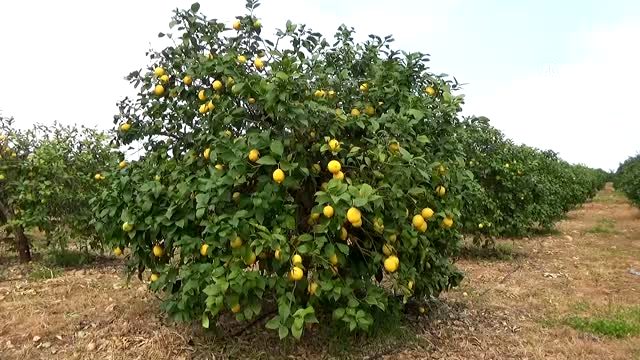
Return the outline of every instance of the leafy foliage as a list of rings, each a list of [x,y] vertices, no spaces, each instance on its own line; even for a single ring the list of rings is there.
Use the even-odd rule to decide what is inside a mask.
[[[640,206],[640,155],[637,155],[628,159],[620,165],[616,172],[615,183],[616,188],[624,193],[632,202],[638,206]]]
[[[232,311],[240,322],[257,317],[266,305],[277,307],[277,314],[265,325],[284,336],[301,337],[305,324],[317,322],[316,311],[331,313],[335,322],[352,330],[369,330],[378,311],[400,311],[395,302],[417,296],[435,295],[457,284],[462,277],[449,259],[458,251],[460,236],[457,225],[462,209],[462,192],[473,175],[464,169],[464,151],[456,136],[461,97],[453,94],[458,85],[428,71],[426,55],[392,50],[391,39],[372,36],[365,43],[354,43],[352,28],[340,27],[332,42],[302,25],[287,23],[273,42],[261,37],[261,25],[253,13],[258,3],[247,1],[248,15],[238,17],[232,28],[199,13],[196,3],[190,10],[176,12],[170,25],[178,31],[159,35],[175,41],[161,51],[149,53],[150,67],[129,74],[129,79],[139,92],[135,98],[123,100],[114,122],[118,127],[117,144],[142,146],[145,154],[125,167],[105,174],[108,187],[95,198],[95,227],[118,252],[126,247],[131,271],[152,269],[152,289],[166,292],[165,310],[179,320],[201,319],[203,327],[211,327],[222,311]],[[427,206],[434,210],[425,217],[419,215]]]

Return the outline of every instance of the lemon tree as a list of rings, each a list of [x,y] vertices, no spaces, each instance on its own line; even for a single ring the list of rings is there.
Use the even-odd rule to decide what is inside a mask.
[[[625,160],[618,168],[615,175],[615,185],[617,189],[621,191],[636,205],[640,205],[640,154]]]
[[[85,239],[84,244],[92,243],[99,244],[94,228],[91,224],[92,216],[90,201],[100,186],[100,182],[94,178],[100,171],[104,171],[113,157],[106,135],[92,129],[56,124],[50,126],[36,125],[29,129],[21,130],[16,127],[12,118],[0,117],[0,210],[3,222],[8,225],[16,240],[16,247],[22,261],[30,261],[30,251],[29,242],[24,233],[25,229],[36,227],[43,231],[49,241],[64,247],[68,238]]]
[[[280,337],[300,337],[306,324],[319,321],[335,323],[355,331],[371,329],[377,314],[398,310],[401,303],[414,297],[435,296],[460,282],[461,275],[450,259],[458,250],[462,192],[473,175],[464,169],[463,147],[456,139],[462,96],[455,95],[458,85],[429,71],[425,54],[400,52],[391,47],[392,38],[371,36],[367,42],[356,43],[353,29],[340,27],[331,41],[301,24],[288,23],[271,38],[261,36],[261,23],[254,13],[257,2],[247,1],[248,13],[227,24],[200,14],[198,4],[176,12],[170,24],[172,32],[159,34],[172,40],[166,48],[149,54],[149,66],[128,76],[138,95],[121,101],[116,119],[118,145],[141,145],[141,157],[124,168],[107,174],[107,188],[95,198],[95,225],[116,253],[127,256],[131,272],[150,270],[151,289],[164,292],[164,309],[178,320],[199,319],[204,327],[213,326],[221,313],[231,312],[239,322],[255,318],[269,307],[278,310],[265,326],[278,332]]]
[[[525,236],[535,230],[551,228],[568,211],[592,197],[603,186],[606,179],[606,172],[579,165],[572,165],[560,159],[555,153],[515,144],[504,136],[500,131],[492,127],[486,117],[467,118],[462,124],[461,137],[467,158],[467,166],[474,175],[476,182],[468,183],[465,191],[464,224],[464,232],[474,235],[477,241],[490,245],[496,236]]]

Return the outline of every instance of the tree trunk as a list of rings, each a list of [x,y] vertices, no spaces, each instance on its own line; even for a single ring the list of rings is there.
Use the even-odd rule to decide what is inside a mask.
[[[25,263],[31,261],[31,256],[29,243],[27,238],[24,232],[24,228],[20,225],[12,225],[11,228],[14,235],[15,240],[16,248],[18,252],[20,262]],[[4,217],[8,224],[14,219],[13,211],[8,208],[1,200],[0,203],[0,211]]]

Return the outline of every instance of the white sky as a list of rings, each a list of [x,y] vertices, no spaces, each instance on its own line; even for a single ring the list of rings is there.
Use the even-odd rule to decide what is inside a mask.
[[[256,13],[265,27],[263,34],[271,34],[288,20],[305,24],[329,37],[341,23],[355,27],[360,36],[394,34],[396,48],[431,53],[434,71],[450,73],[466,85],[463,92],[468,100],[463,113],[488,116],[493,124],[517,142],[557,151],[565,160],[614,170],[620,161],[640,150],[640,123],[637,112],[640,77],[640,12],[608,0],[606,18],[589,0],[556,6],[557,19],[534,18],[554,13],[543,7],[557,5],[522,1],[536,8],[511,7],[511,2],[462,0],[446,1],[338,1],[265,0]],[[5,116],[14,116],[21,127],[35,122],[50,123],[55,120],[111,129],[117,101],[134,92],[123,76],[148,64],[144,54],[150,46],[159,47],[158,32],[167,32],[172,8],[188,8],[193,1],[127,1],[119,0],[95,2],[63,1],[4,1],[0,3],[0,67],[3,71],[0,89],[0,111]],[[231,23],[235,15],[244,14],[244,0],[222,1],[200,1],[204,14]]]

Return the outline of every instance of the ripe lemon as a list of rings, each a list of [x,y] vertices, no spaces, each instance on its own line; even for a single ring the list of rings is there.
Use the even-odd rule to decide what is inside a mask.
[[[237,57],[237,61],[241,64],[245,64],[247,60],[245,56],[243,55],[238,55]]]
[[[243,244],[243,240],[238,236],[236,236],[232,241],[231,239],[230,245],[232,249],[236,249],[241,247]]]
[[[241,307],[240,304],[236,304],[231,307],[231,311],[234,313],[239,313],[241,311]]]
[[[413,290],[414,282],[411,280],[409,280],[407,286],[410,290]]]
[[[251,96],[248,100],[249,105],[250,104],[254,104],[256,103],[256,99],[252,97]]]
[[[369,105],[367,105],[364,110],[365,114],[369,115],[367,116],[371,116],[375,115],[375,108],[373,106]]]
[[[450,217],[446,217],[446,218],[442,220],[441,226],[446,229],[448,229],[452,227],[454,222],[452,218]]]
[[[384,260],[384,266],[385,270],[391,273],[395,272],[398,269],[399,265],[399,260],[397,256],[393,255],[391,255]]]
[[[198,99],[205,102],[206,98],[205,90],[200,90],[198,93]]]
[[[340,145],[339,141],[335,139],[331,139],[328,143],[329,149],[334,152],[339,151],[340,149]]]
[[[254,28],[259,29],[261,26],[261,21],[259,20],[255,20],[253,24]]]
[[[361,211],[354,207],[351,207],[347,212],[347,219],[351,224],[362,221],[361,220]]]
[[[212,101],[210,101],[206,104],[207,110],[207,111],[211,111],[215,109],[215,103],[214,105]]]
[[[254,149],[250,150],[248,157],[251,162],[255,162],[259,160],[260,156],[260,154],[258,150],[257,149]]]
[[[348,236],[348,232],[346,228],[342,227],[341,228],[340,235],[340,239],[344,241],[347,240]]]
[[[344,179],[344,173],[341,171],[339,171],[335,174],[333,174],[333,179],[342,180]]]
[[[209,160],[210,156],[210,150],[211,152],[210,148],[206,148],[203,152],[203,157],[207,160]]]
[[[293,281],[298,281],[302,279],[304,275],[304,271],[300,268],[296,266],[295,266],[291,269],[290,274],[290,276]]]
[[[280,184],[284,181],[285,177],[285,175],[284,171],[280,169],[276,169],[273,173],[272,177],[273,179],[276,183]]]
[[[241,28],[241,21],[239,20],[235,20],[237,21],[234,21],[232,26],[234,30],[239,31]]]
[[[120,256],[122,255],[122,251],[120,247],[115,247],[113,251],[115,256]]]
[[[398,143],[394,141],[395,142],[390,143],[388,147],[390,152],[395,153],[397,153],[398,152],[400,147]]]
[[[421,216],[425,219],[429,219],[433,217],[434,213],[434,211],[430,208],[427,207],[427,208],[422,209],[421,214]]]
[[[327,166],[327,169],[330,173],[335,174],[341,171],[341,165],[339,161],[335,160],[330,160]]]
[[[329,258],[329,261],[332,265],[337,266],[339,261],[337,256],[334,252]]]
[[[364,92],[368,91],[369,87],[368,83],[364,83],[359,86],[361,87],[359,87],[362,92]]]
[[[160,76],[159,79],[162,83],[167,83],[169,80],[169,76],[165,74],[165,75]]]
[[[296,254],[292,256],[292,264],[295,266],[301,265],[302,263],[302,257],[298,254]]]
[[[437,186],[435,191],[438,196],[443,197],[446,193],[446,188],[444,186],[440,185],[438,186]]]
[[[101,180],[101,174],[98,173],[94,175],[94,179],[97,180]],[[4,178],[4,174],[2,174],[3,180]]]
[[[188,75],[183,78],[183,83],[188,86],[190,86],[192,83],[192,78]]]
[[[240,198],[241,194],[238,192],[234,192],[232,196],[233,201],[238,202]]]
[[[152,273],[150,277],[150,281],[153,282],[157,281],[159,279],[159,275],[155,273]]]
[[[218,91],[222,89],[223,87],[222,81],[216,80],[212,83],[212,88],[216,91]]]
[[[392,255],[393,251],[393,247],[389,244],[384,244],[382,248],[382,251],[385,256],[389,256]]]
[[[256,69],[260,70],[264,69],[264,63],[260,58],[256,58],[254,61],[254,65],[256,68]]]
[[[415,228],[417,229],[421,227],[425,222],[425,220],[420,214],[416,214],[412,219],[412,223]]]
[[[276,249],[274,253],[274,257],[276,260],[280,260],[281,256],[281,251],[278,249]]]
[[[152,251],[154,256],[157,257],[161,257],[164,255],[164,251],[162,247],[159,245],[154,245]]]
[[[360,111],[356,108],[353,108],[350,113],[351,113],[352,116],[357,117],[360,115]]]
[[[334,90],[329,90],[327,93],[328,97],[331,98],[335,97],[336,94]]]
[[[481,229],[484,227],[484,224],[480,223],[479,225],[478,223],[478,228]]]
[[[231,131],[227,130],[225,130],[224,135],[229,138],[233,136],[231,135],[233,135]]]
[[[165,74],[165,70],[161,67],[156,67],[154,70],[154,74],[156,77],[160,77],[164,75]]]
[[[424,222],[421,226],[417,228],[418,231],[423,232],[423,233],[427,231],[427,228],[428,226],[426,222]]]
[[[429,86],[425,88],[425,93],[426,93],[430,96],[434,96],[436,93],[435,89],[431,86]]]
[[[124,160],[120,162],[118,166],[119,166],[120,169],[124,169],[127,165],[127,162]]]
[[[363,224],[361,219],[360,221],[359,221],[352,223],[352,226],[355,228],[360,228]]]
[[[330,218],[334,215],[334,210],[332,206],[328,205],[323,208],[323,213],[325,217]]]
[[[159,96],[163,95],[165,90],[163,86],[159,84],[155,86],[154,90],[154,94],[158,96]]]
[[[310,282],[308,286],[308,293],[311,295],[315,295],[317,291],[318,285],[318,284],[314,282]]]
[[[120,130],[123,132],[127,132],[131,127],[131,124],[129,123],[125,123],[120,126]]]
[[[200,253],[202,256],[206,256],[209,246],[208,244],[202,244],[200,248]]]
[[[205,114],[208,110],[208,108],[206,104],[201,104],[198,111],[200,112],[198,113]]]

